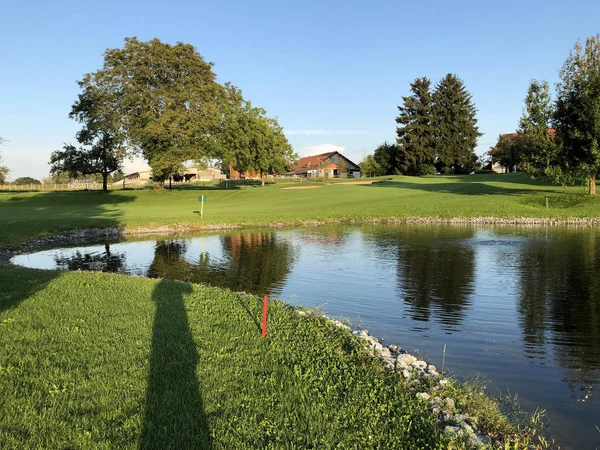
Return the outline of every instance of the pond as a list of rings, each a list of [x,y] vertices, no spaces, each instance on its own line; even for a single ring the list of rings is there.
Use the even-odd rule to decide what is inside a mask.
[[[211,235],[108,242],[74,248],[62,248],[14,256],[12,262],[23,266],[50,269],[110,271],[150,277],[169,277],[281,298],[294,305],[317,306],[331,317],[344,317],[370,330],[371,334],[428,357],[440,368],[443,349],[446,345],[445,368],[460,378],[482,377],[491,381],[489,389],[517,395],[522,408],[531,412],[538,407],[546,410],[553,436],[566,448],[596,448],[600,443],[600,397],[597,386],[600,380],[600,229],[526,228],[451,226],[372,226],[341,226],[283,230],[261,230]]]

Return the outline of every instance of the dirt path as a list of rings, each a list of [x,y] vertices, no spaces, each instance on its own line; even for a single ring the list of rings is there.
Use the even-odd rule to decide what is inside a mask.
[[[389,181],[387,180],[364,180],[362,181],[343,182],[337,183],[334,184],[345,185],[369,185],[377,183],[380,183],[384,181]]]
[[[295,186],[285,187],[281,189],[284,190],[289,190],[304,189],[308,189],[319,188],[323,186],[312,185],[308,185],[310,186]]]

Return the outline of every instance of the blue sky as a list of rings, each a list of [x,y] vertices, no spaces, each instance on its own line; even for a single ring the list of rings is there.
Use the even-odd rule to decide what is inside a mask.
[[[382,142],[395,140],[395,119],[402,96],[408,95],[409,81],[425,75],[435,82],[450,71],[463,79],[477,107],[481,136],[477,150],[480,154],[494,144],[499,133],[515,131],[529,80],[534,78],[557,82],[558,71],[576,40],[599,33],[600,1],[403,1],[378,2],[356,1],[152,1],[134,2],[107,0],[103,2],[47,1],[18,2],[10,0],[2,5],[0,43],[0,136],[10,141],[0,149],[4,163],[12,169],[11,177],[25,176],[44,177],[47,173],[50,152],[73,140],[78,125],[66,117],[78,92],[77,79],[101,66],[104,49],[122,46],[124,36],[136,36],[144,41],[156,37],[170,43],[181,41],[194,45],[206,60],[213,61],[220,82],[230,81],[242,89],[245,97],[279,119],[295,149],[300,155],[339,149],[356,162]],[[127,169],[140,168],[140,163],[128,164]]]

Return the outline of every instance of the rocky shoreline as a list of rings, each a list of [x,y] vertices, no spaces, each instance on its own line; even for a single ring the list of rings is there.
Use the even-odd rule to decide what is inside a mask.
[[[433,365],[412,355],[395,344],[384,346],[380,340],[370,335],[367,329],[352,331],[351,327],[341,321],[317,314],[337,327],[341,328],[359,338],[364,344],[365,349],[374,357],[379,359],[384,367],[388,370],[401,371],[403,377],[420,401],[427,402],[430,410],[437,418],[439,426],[446,434],[464,437],[470,447],[479,448],[491,445],[499,446],[501,442],[493,442],[489,436],[479,431],[477,418],[465,413],[460,413],[455,401],[449,397],[443,398],[438,394],[442,387],[455,382],[448,378]],[[302,309],[296,310],[300,316],[307,317],[313,314]]]

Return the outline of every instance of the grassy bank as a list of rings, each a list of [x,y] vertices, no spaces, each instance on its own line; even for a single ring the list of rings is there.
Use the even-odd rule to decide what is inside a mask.
[[[106,194],[93,192],[0,193],[0,246],[22,242],[35,237],[72,229],[119,226],[135,228],[171,224],[237,224],[251,226],[277,222],[287,224],[299,223],[304,221],[363,220],[390,217],[436,217],[441,218],[464,217],[518,217],[591,218],[600,216],[600,198],[587,197],[583,186],[575,186],[566,188],[538,183],[521,174],[491,174],[465,176],[398,177],[372,185],[320,184],[311,189],[287,189],[291,187],[305,186],[309,183],[278,183],[264,187],[236,186],[226,190],[213,187],[156,192],[145,190],[117,191]],[[200,210],[198,195],[207,195],[203,220],[194,212]],[[549,209],[545,207],[549,197]]]
[[[448,448],[453,438],[454,448],[464,447],[460,437],[442,434],[434,415],[398,371],[386,371],[377,360],[369,356],[356,337],[319,317],[303,318],[282,302],[270,303],[268,337],[261,339],[259,325],[261,305],[257,298],[206,287],[167,280],[156,280],[98,273],[41,271],[0,266],[0,448],[201,448],[206,449],[285,448]],[[519,435],[517,429],[501,418],[496,405],[474,391],[449,383],[438,395],[454,397],[462,411],[477,415],[480,429],[494,437]]]
[[[302,320],[282,303],[271,304],[268,339],[261,339],[258,324],[261,304],[254,298],[180,282],[134,278],[94,273],[58,273],[0,267],[0,429],[0,448],[230,448],[385,448],[438,448],[445,443],[425,405],[404,390],[397,374],[384,374],[378,364],[357,350],[357,342],[348,335],[320,321]]]

